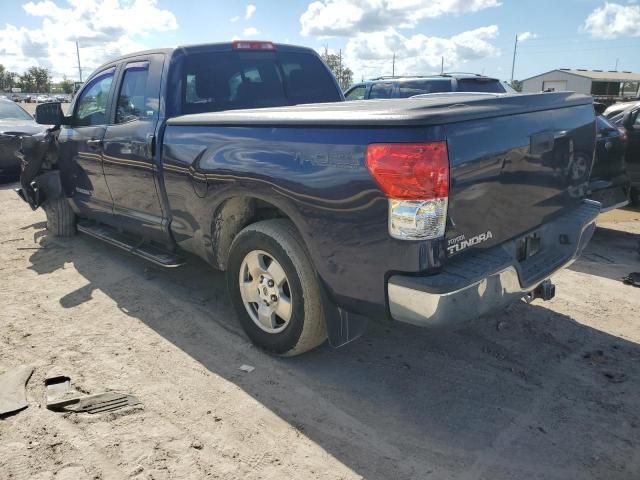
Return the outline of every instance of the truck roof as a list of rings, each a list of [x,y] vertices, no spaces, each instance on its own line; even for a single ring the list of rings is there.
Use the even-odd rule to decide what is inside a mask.
[[[172,118],[168,121],[168,125],[229,125],[246,126],[250,125],[283,126],[331,125],[367,126],[437,125],[463,121],[562,108],[579,105],[591,105],[593,101],[591,96],[569,92],[557,92],[511,95],[505,94],[453,92],[455,93],[433,94],[422,98],[369,100],[298,105],[283,107],[237,110],[194,114]]]
[[[96,72],[125,59],[142,55],[158,54],[173,55],[177,52],[185,54],[197,53],[207,51],[228,51],[232,50],[234,42],[220,42],[216,43],[189,44],[168,48],[158,48],[139,51],[134,52],[117,57],[106,62],[96,68],[89,78]],[[307,47],[269,42],[273,44],[277,50],[291,52],[295,51],[302,52],[312,52],[316,54],[315,50]],[[252,40],[249,42],[260,42],[262,41]]]

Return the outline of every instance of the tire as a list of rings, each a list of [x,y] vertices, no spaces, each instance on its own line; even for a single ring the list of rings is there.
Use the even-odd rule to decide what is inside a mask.
[[[54,237],[70,237],[76,235],[76,216],[69,204],[68,200],[64,196],[59,198],[48,200],[44,203],[43,208],[46,214],[47,222],[47,229]]]
[[[632,187],[630,193],[630,204],[637,207],[640,206],[640,188],[638,188]]]
[[[231,245],[226,276],[229,293],[243,329],[254,344],[269,352],[284,356],[296,356],[321,345],[327,338],[326,327],[318,278],[301,239],[291,222],[283,218],[258,222],[243,229],[235,238]]]

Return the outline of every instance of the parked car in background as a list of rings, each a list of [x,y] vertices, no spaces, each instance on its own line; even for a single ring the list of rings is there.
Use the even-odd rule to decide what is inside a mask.
[[[476,74],[458,73],[446,73],[440,75],[408,77],[382,77],[352,85],[345,93],[346,100],[358,100],[400,98],[407,98],[423,94],[455,92],[470,92],[511,93],[501,81],[497,79]]]
[[[626,130],[622,127],[616,126],[600,114],[597,118],[597,133],[596,154],[590,178],[589,191],[589,198],[598,201],[602,204],[602,212],[625,206],[629,203],[630,185],[630,180],[626,170],[625,157],[628,139]]]
[[[20,138],[25,135],[32,135],[44,131],[45,128],[37,124],[31,115],[13,101],[8,99],[0,99],[0,178],[5,179],[9,177],[16,177],[20,171],[20,159],[15,155],[20,145]]]
[[[605,109],[603,115],[607,118],[612,118],[617,115],[630,108],[636,106],[640,107],[640,100],[636,100],[634,101],[617,103],[610,106]]]
[[[630,198],[633,205],[640,205],[640,103],[613,116],[609,120],[613,125],[624,128],[627,136],[627,145],[625,158],[626,162],[626,169],[630,178],[631,186]]]
[[[44,95],[38,95],[36,98],[36,102],[39,103],[46,103],[55,101],[53,98],[48,95],[42,94]]]

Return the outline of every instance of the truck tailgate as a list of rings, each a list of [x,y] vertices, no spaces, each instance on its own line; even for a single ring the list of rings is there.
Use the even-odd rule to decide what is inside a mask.
[[[589,177],[593,162],[595,139],[594,111],[592,105],[585,104],[540,111],[534,111],[487,119],[465,121],[446,125],[445,130],[449,152],[451,183],[449,197],[449,225],[446,236],[448,256],[455,255],[471,247],[486,248],[513,238],[533,229],[567,210],[577,207],[587,192]]]

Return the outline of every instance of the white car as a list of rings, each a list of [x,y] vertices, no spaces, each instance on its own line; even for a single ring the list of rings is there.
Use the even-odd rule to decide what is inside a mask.
[[[640,105],[640,101],[636,100],[637,101],[626,102],[622,102],[614,104],[610,106],[604,111],[603,115],[609,119],[626,110],[636,105]]]
[[[45,103],[53,101],[48,95],[38,95],[36,98],[36,102],[39,103]]]

